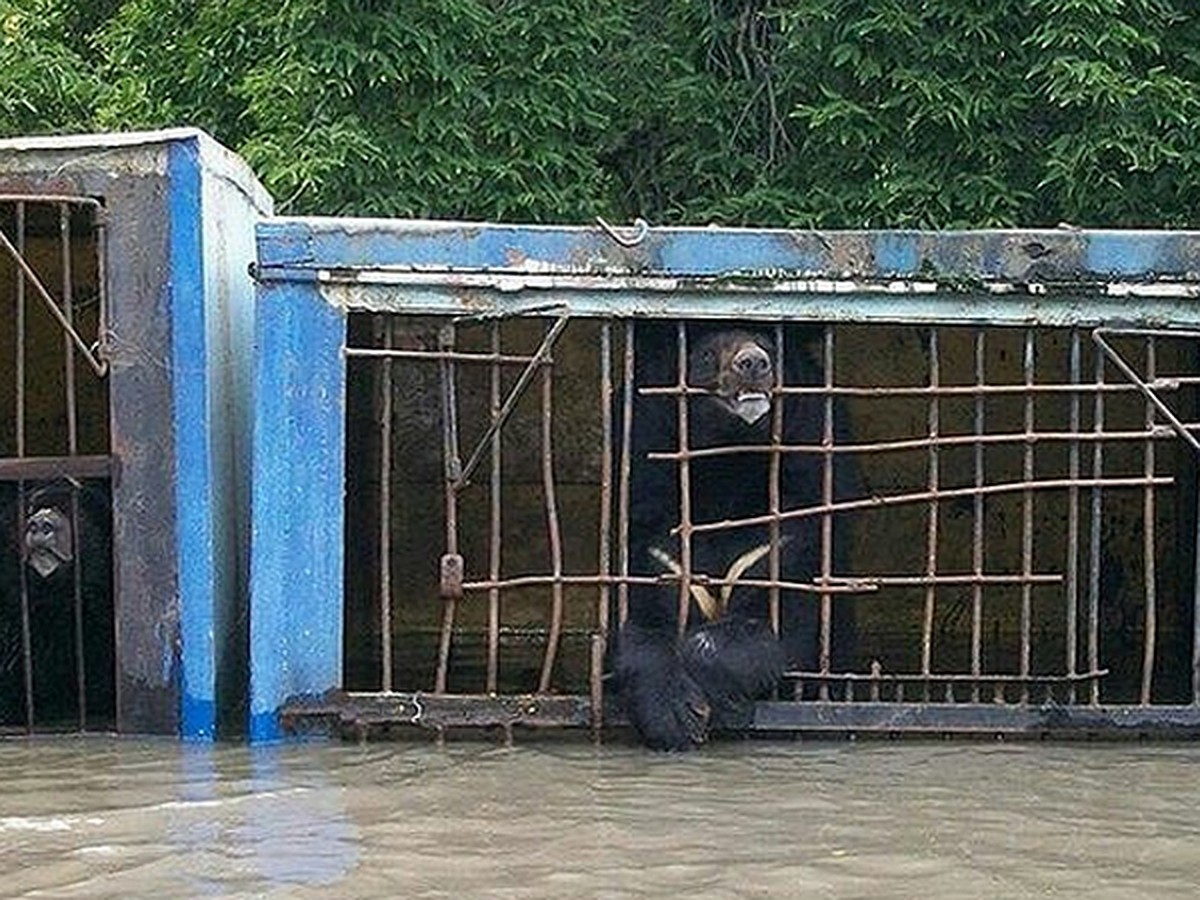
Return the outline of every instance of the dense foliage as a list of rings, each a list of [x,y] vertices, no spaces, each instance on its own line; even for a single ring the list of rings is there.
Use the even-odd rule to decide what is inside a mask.
[[[0,0],[0,134],[196,124],[247,157],[286,211],[558,221],[644,216],[655,223],[730,223],[847,227],[1040,225],[1065,221],[1090,226],[1197,225],[1200,207],[1200,5],[1189,0],[277,0]]]

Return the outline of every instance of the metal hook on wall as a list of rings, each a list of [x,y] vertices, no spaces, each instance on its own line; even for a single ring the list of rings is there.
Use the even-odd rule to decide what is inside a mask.
[[[624,247],[633,247],[642,243],[650,233],[650,225],[646,220],[640,217],[635,219],[633,225],[636,234],[631,238],[627,238],[618,233],[616,229],[600,216],[596,216],[596,221],[609,237],[614,241]]]

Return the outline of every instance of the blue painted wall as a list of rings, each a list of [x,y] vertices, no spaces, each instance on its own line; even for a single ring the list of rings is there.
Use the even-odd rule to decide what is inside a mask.
[[[254,222],[270,210],[270,199],[232,155],[201,134],[169,144],[169,306],[172,338],[179,613],[180,732],[187,739],[213,739],[221,719],[228,731],[240,725],[246,696],[249,466],[250,391],[249,362],[252,355],[253,283],[247,270],[254,257]]]
[[[345,312],[324,302],[307,286],[295,283],[266,283],[259,286],[256,308],[251,563],[251,675],[250,738],[267,741],[280,735],[277,709],[288,697],[320,693],[340,685],[342,668],[343,523],[345,420]]]

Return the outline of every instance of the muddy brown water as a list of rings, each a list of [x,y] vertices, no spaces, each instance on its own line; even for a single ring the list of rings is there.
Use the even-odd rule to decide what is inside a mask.
[[[657,756],[633,747],[539,741],[507,748],[484,744],[296,744],[257,748],[86,738],[0,741],[0,897],[658,897],[949,898],[982,897],[1193,898],[1200,893],[1200,745],[847,742],[729,743],[686,756]]]

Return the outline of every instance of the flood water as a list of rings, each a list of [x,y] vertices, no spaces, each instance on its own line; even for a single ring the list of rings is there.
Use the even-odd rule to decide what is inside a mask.
[[[982,897],[1192,898],[1200,891],[1200,745],[847,742],[730,743],[685,756],[656,756],[632,747],[539,741],[508,748],[486,744],[303,744],[255,748],[89,738],[0,741],[0,895],[40,897],[774,897],[951,898]]]

